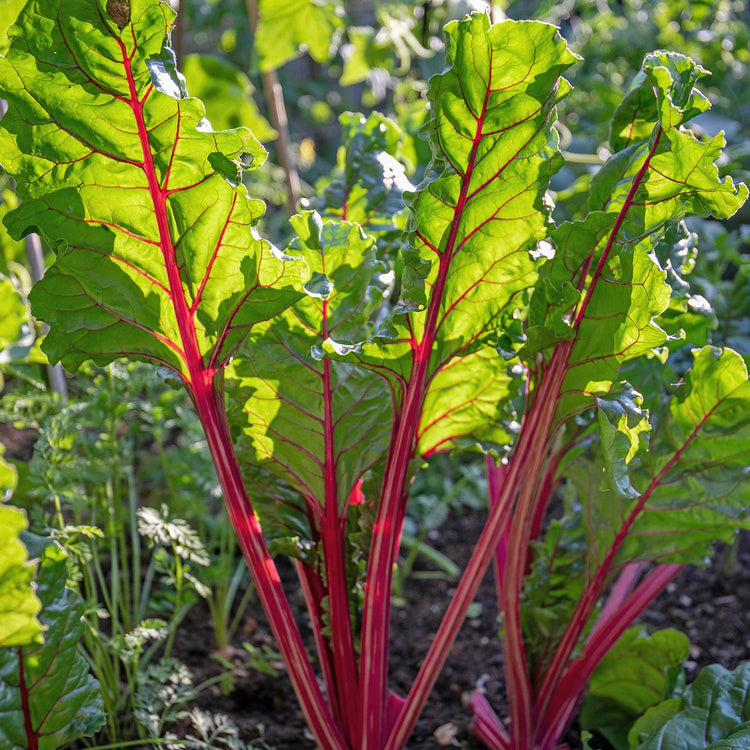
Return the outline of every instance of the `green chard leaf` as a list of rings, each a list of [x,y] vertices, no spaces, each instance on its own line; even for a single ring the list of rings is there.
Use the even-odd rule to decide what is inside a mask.
[[[270,323],[257,326],[230,365],[227,375],[243,398],[232,419],[250,440],[251,464],[259,464],[278,476],[316,508],[334,503],[339,514],[344,512],[355,484],[382,456],[387,448],[391,424],[387,383],[348,363],[335,362],[323,357],[322,344],[329,336],[356,338],[367,334],[371,318],[384,302],[383,285],[377,281],[385,267],[376,258],[373,238],[365,235],[359,225],[322,218],[315,212],[306,212],[291,219],[298,236],[287,252],[303,258],[309,269],[309,279],[305,286],[306,296]],[[298,534],[304,527],[302,522],[283,521]],[[289,503],[281,503],[282,509],[289,511]]]
[[[616,750],[629,750],[628,733],[635,722],[646,710],[673,696],[674,692],[684,686],[684,674],[683,661],[688,657],[690,644],[686,636],[680,632],[672,629],[660,630],[649,636],[642,625],[627,630],[603,659],[592,676],[582,709],[581,726],[588,729],[595,729],[607,739]]]
[[[731,672],[717,664],[704,668],[696,679],[684,692],[681,699],[668,700],[649,710],[633,727],[628,735],[629,745],[632,750],[666,750],[671,747],[683,750],[749,750],[750,742],[750,664],[746,661]]]
[[[332,356],[348,354],[390,380],[398,404],[410,380],[427,388],[418,429],[418,452],[424,455],[478,439],[506,445],[511,437],[500,404],[519,386],[494,345],[499,330],[523,303],[523,295],[536,281],[540,255],[535,250],[548,231],[549,209],[545,197],[550,178],[562,164],[554,129],[555,103],[571,89],[561,74],[576,60],[554,27],[541,23],[507,21],[491,26],[486,14],[477,14],[466,20],[449,24],[448,69],[431,79],[433,165],[422,185],[407,198],[412,214],[407,235],[411,246],[404,250],[401,301],[375,341],[352,348],[328,342]]]
[[[671,228],[688,214],[728,218],[745,202],[748,188],[727,178],[720,180],[716,163],[724,143],[722,134],[703,142],[682,125],[709,105],[693,85],[703,70],[690,59],[676,53],[659,52],[648,55],[631,91],[615,113],[612,136],[616,152],[592,179],[589,203],[591,211],[585,219],[561,225],[550,235],[557,252],[541,271],[542,282],[533,293],[528,324],[528,341],[521,355],[528,363],[546,356],[545,349],[574,338],[562,387],[555,425],[594,405],[596,396],[607,393],[624,363],[652,352],[668,342],[668,334],[659,326],[659,318],[670,306],[671,289],[667,281],[681,283],[661,267],[655,251],[672,232]]]
[[[359,224],[382,245],[393,243],[404,229],[405,219],[403,193],[415,189],[406,176],[404,166],[399,162],[402,134],[395,122],[379,113],[372,113],[366,117],[357,113],[347,112],[340,116],[343,146],[339,160],[340,173],[326,186],[320,210],[322,214]]]
[[[343,22],[339,14],[338,4],[332,0],[259,0],[259,17],[255,43],[255,51],[261,71],[268,71],[278,68],[306,51],[316,61],[322,63],[327,62],[330,58]]]
[[[219,369],[254,324],[275,314],[299,297],[292,281],[298,275],[252,228],[263,212],[263,203],[249,198],[239,176],[262,162],[266,153],[247,129],[212,132],[200,101],[186,97],[170,51],[161,47],[173,13],[164,2],[131,1],[129,18],[109,16],[105,0],[72,0],[63,7],[39,0],[29,1],[10,33],[15,38],[6,57],[0,59],[0,94],[10,105],[0,127],[0,142],[6,171],[15,178],[22,206],[4,220],[14,238],[38,230],[56,250],[57,259],[30,295],[35,314],[51,325],[44,347],[50,358],[73,370],[89,358],[102,365],[122,355],[152,359],[189,378],[191,368]]]
[[[31,554],[39,560],[37,579],[37,593],[42,604],[41,622],[45,629],[44,645],[26,645],[13,649],[0,650],[0,746],[12,748],[35,748],[46,750],[68,747],[77,738],[90,735],[102,725],[104,716],[99,684],[89,674],[87,662],[78,651],[78,644],[83,632],[83,603],[74,592],[66,588],[67,568],[64,551],[55,543],[27,534],[23,538]]]
[[[672,398],[663,423],[655,425],[648,452],[632,468],[633,484],[639,491],[639,497],[627,503],[618,498],[616,504],[625,518],[639,507],[643,508],[635,517],[620,555],[621,559],[658,559],[663,562],[684,562],[703,563],[716,539],[731,542],[738,528],[750,528],[748,509],[750,505],[750,468],[746,457],[750,454],[750,382],[746,365],[735,351],[705,347],[693,352],[694,364]]]
[[[641,409],[641,397],[623,384],[600,401],[601,443],[593,443],[566,468],[586,518],[590,566],[599,565],[617,537],[622,541],[613,560],[615,567],[633,561],[704,564],[716,540],[730,542],[739,528],[750,528],[747,508],[750,504],[748,456],[750,452],[750,383],[743,359],[734,351],[706,347],[693,351],[694,363],[661,415],[657,414],[649,436],[648,412]],[[617,389],[621,395],[613,401]]]

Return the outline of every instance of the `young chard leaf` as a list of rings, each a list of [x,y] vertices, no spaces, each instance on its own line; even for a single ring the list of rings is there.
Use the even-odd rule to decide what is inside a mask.
[[[74,0],[60,7],[40,0],[28,3],[10,34],[17,35],[6,58],[0,60],[0,92],[11,106],[0,127],[0,141],[6,170],[16,179],[22,206],[5,220],[15,238],[39,230],[57,250],[57,259],[30,295],[36,314],[51,325],[44,347],[49,356],[73,370],[88,358],[102,365],[121,355],[144,357],[168,366],[188,380],[200,370],[220,369],[252,325],[282,310],[299,296],[288,278],[288,268],[251,228],[263,211],[263,203],[250,199],[238,176],[246,169],[255,167],[264,159],[264,151],[247,129],[212,132],[205,122],[203,104],[186,96],[162,43],[173,14],[165,3],[136,0],[129,4],[132,24],[121,31],[102,3]],[[245,153],[253,159],[249,168],[242,159]],[[55,33],[38,33],[41,28],[55,29]]]
[[[366,118],[358,113],[346,112],[339,117],[342,129],[343,157],[339,159],[340,173],[325,187],[320,213],[359,224],[383,246],[395,241],[405,225],[403,193],[415,189],[406,176],[404,166],[399,162],[402,134],[394,121],[376,112],[369,114]]]
[[[720,181],[716,162],[725,143],[721,134],[704,142],[681,126],[709,105],[693,85],[703,70],[688,58],[675,53],[659,52],[648,55],[632,91],[615,114],[612,134],[628,131],[628,140],[613,135],[615,148],[621,148],[593,178],[589,203],[592,211],[584,220],[561,226],[551,235],[558,252],[542,273],[548,284],[535,291],[530,320],[533,346],[527,352],[534,355],[549,341],[556,343],[575,335],[561,392],[556,420],[564,420],[593,404],[595,394],[607,393],[622,364],[667,342],[667,334],[654,322],[669,305],[671,291],[652,251],[667,228],[687,215],[711,215],[722,219],[732,215],[747,198],[747,187],[734,184],[729,176]],[[568,311],[562,326],[559,317],[560,308]],[[633,108],[632,96],[647,103]],[[582,296],[576,306],[574,292],[577,288]]]
[[[83,632],[83,603],[74,592],[66,588],[67,568],[64,551],[55,543],[27,534],[23,539],[31,554],[38,558],[37,593],[42,604],[41,622],[45,629],[44,645],[24,645],[17,648],[0,650],[0,744],[4,747],[50,750],[69,746],[77,738],[93,734],[105,722],[99,684],[89,675],[88,664],[78,650],[78,644]]]

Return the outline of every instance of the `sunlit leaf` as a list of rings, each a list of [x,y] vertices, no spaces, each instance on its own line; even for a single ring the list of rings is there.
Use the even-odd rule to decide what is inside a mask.
[[[19,538],[20,533],[27,528],[27,522],[24,514],[21,510],[0,504],[0,649],[15,646],[23,646],[33,643],[41,643],[43,630],[37,616],[41,605],[32,587],[34,572],[34,565],[28,558],[27,550]],[[3,486],[2,469],[2,458],[0,455],[0,490]]]
[[[343,510],[355,484],[386,450],[391,422],[386,384],[349,364],[334,362],[322,357],[322,344],[329,335],[355,339],[366,332],[375,311],[383,304],[383,288],[376,280],[385,267],[375,257],[374,242],[356,224],[322,219],[315,212],[307,212],[291,220],[298,237],[287,252],[291,255],[303,257],[309,268],[309,279],[305,287],[307,296],[267,326],[259,326],[233,360],[229,374],[244,393],[241,422],[254,447],[254,460],[286,480],[298,492],[316,504],[334,500]],[[331,488],[335,488],[336,498],[330,498]]]
[[[411,244],[403,252],[402,301],[377,342],[361,344],[355,351],[330,345],[339,355],[347,353],[391,380],[397,400],[412,377],[429,387],[418,429],[421,450],[449,449],[455,442],[450,435],[465,441],[473,435],[500,443],[508,442],[507,428],[488,422],[502,414],[497,400],[509,393],[507,362],[488,344],[523,301],[522,294],[536,282],[539,259],[536,248],[548,231],[548,205],[544,202],[549,180],[561,164],[554,129],[555,103],[570,90],[561,74],[576,60],[555,28],[541,23],[508,21],[490,26],[487,15],[478,14],[467,20],[449,24],[450,45],[446,72],[431,78],[433,166],[426,179],[408,199],[412,212],[408,236]],[[469,403],[470,384],[481,389],[474,405]]]
[[[262,202],[250,199],[238,176],[263,161],[264,151],[247,129],[211,132],[201,101],[184,97],[184,84],[162,44],[173,15],[166,3],[132,0],[129,24],[121,29],[107,13],[104,1],[71,0],[63,8],[38,0],[28,3],[11,33],[17,36],[7,56],[0,60],[0,94],[10,105],[0,129],[4,168],[15,177],[22,206],[5,219],[14,237],[38,230],[57,251],[57,259],[30,295],[36,314],[52,326],[44,346],[49,355],[73,370],[89,358],[102,365],[121,355],[150,358],[186,376],[198,357],[205,369],[221,366],[255,323],[275,314],[297,298],[288,268],[252,228],[263,212]]]

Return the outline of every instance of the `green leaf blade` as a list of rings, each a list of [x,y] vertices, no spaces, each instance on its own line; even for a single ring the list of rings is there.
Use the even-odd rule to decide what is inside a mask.
[[[748,696],[750,689],[750,663],[744,663],[731,672],[718,665],[711,665],[703,669],[695,681],[684,693],[681,701],[668,701],[669,705],[661,704],[650,710],[634,726],[629,735],[630,748],[641,750],[660,750],[673,747],[688,750],[715,750],[732,748],[743,750],[750,748],[750,714]]]
[[[628,750],[628,733],[635,722],[646,710],[671,697],[676,684],[676,674],[682,673],[682,681],[684,685],[683,661],[689,656],[689,642],[686,636],[678,631],[670,629],[658,631],[649,636],[641,625],[625,632],[601,662],[592,676],[582,709],[581,726],[588,729],[596,729],[606,737],[617,750]]]
[[[694,352],[693,366],[686,376],[685,382],[672,398],[665,424],[657,426],[657,435],[650,443],[650,458],[641,471],[634,471],[634,482],[646,496],[643,511],[634,522],[621,554],[629,559],[658,559],[663,562],[703,562],[717,538],[730,543],[739,528],[750,528],[747,456],[750,452],[750,382],[744,361],[736,352],[705,347]]]
[[[422,389],[428,409],[417,428],[420,439],[420,450],[441,450],[480,437],[488,413],[496,415],[490,400],[506,395],[510,387],[506,363],[492,348],[500,330],[512,319],[515,310],[523,306],[523,296],[536,281],[539,262],[536,247],[548,232],[549,210],[545,197],[549,179],[562,164],[553,127],[556,102],[570,90],[562,74],[576,60],[555,28],[541,23],[507,21],[491,26],[487,14],[479,14],[449,25],[450,44],[447,71],[431,78],[433,164],[424,182],[406,199],[412,213],[407,234],[411,245],[403,251],[401,301],[375,341],[362,343],[355,349],[329,347],[332,356],[352,356],[390,381],[397,403],[407,388]],[[496,382],[497,393],[477,394],[476,407],[452,410],[451,404],[468,404],[466,383]],[[508,443],[507,429],[499,426],[489,439]],[[475,364],[487,378],[476,378]]]
[[[6,58],[0,60],[0,88],[11,106],[0,127],[0,145],[7,156],[6,169],[16,177],[23,206],[5,220],[15,238],[39,230],[56,250],[59,258],[30,296],[37,312],[52,328],[45,345],[50,357],[75,370],[87,358],[102,364],[122,355],[150,358],[187,377],[198,356],[204,369],[219,368],[255,323],[270,317],[300,296],[294,288],[299,276],[252,228],[264,210],[262,203],[251,199],[239,179],[242,172],[259,164],[266,153],[247,129],[211,132],[201,102],[186,97],[172,57],[161,45],[173,14],[164,3],[132,0],[130,24],[121,31],[102,7],[76,0],[61,10],[41,2],[31,2],[18,19],[15,39]]]
[[[317,213],[307,212],[291,220],[298,237],[287,252],[303,258],[309,270],[310,279],[305,286],[308,295],[268,326],[262,326],[252,334],[231,365],[229,376],[243,394],[242,413],[235,418],[250,440],[252,459],[280,477],[315,506],[335,502],[342,511],[354,486],[366,470],[378,462],[387,448],[391,425],[390,400],[386,384],[349,364],[322,358],[322,345],[329,337],[356,338],[365,334],[372,316],[383,302],[383,288],[376,282],[384,267],[375,257],[374,238],[366,236],[356,224],[322,219]]]

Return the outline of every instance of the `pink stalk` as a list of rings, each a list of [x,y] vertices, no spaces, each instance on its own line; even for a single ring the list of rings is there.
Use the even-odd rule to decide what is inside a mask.
[[[140,165],[146,178],[154,209],[169,286],[169,294],[174,307],[187,373],[183,376],[203,427],[234,529],[277,643],[287,665],[288,673],[309,726],[324,750],[346,750],[347,745],[322,695],[276,569],[268,551],[245,488],[230,436],[221,391],[215,384],[217,369],[205,366],[199,349],[194,321],[194,311],[187,305],[170,230],[167,201],[169,195],[167,175],[161,185],[153,159],[143,112],[144,100],[138,99],[131,62],[123,42],[118,39],[129,88],[129,104],[132,109],[142,148],[143,161]]]
[[[232,523],[277,644],[287,666],[287,670],[306,719],[319,744],[326,750],[348,750],[348,746],[322,695],[274,563],[268,552],[260,527],[246,492],[229,433],[225,414],[217,392],[207,383],[203,388],[193,390],[196,407],[204,429]]]
[[[498,609],[501,612],[502,602],[501,594],[505,568],[505,561],[507,552],[509,527],[505,527],[496,546],[493,558],[493,570],[496,587],[496,594]],[[488,483],[488,503],[490,510],[497,502],[501,488],[506,480],[507,468],[506,464],[496,465],[491,455],[487,454],[486,459],[486,472]]]
[[[527,568],[531,533],[531,522],[537,497],[536,480],[542,469],[547,453],[549,434],[557,404],[557,399],[566,369],[560,366],[551,366],[544,378],[532,407],[532,413],[539,412],[540,416],[534,425],[531,420],[521,428],[529,436],[530,448],[525,467],[525,480],[520,487],[518,500],[510,523],[507,562],[502,589],[502,609],[505,624],[504,665],[511,717],[511,733],[513,746],[519,748],[529,748],[533,731],[533,717],[532,713],[533,697],[526,658],[520,614],[520,597]],[[567,354],[563,357],[553,358],[554,363],[567,361]],[[568,350],[569,346],[563,345],[554,354]]]
[[[596,622],[589,634],[588,639],[589,643],[593,637],[602,626],[607,623],[611,616],[618,612],[633,590],[640,575],[644,567],[644,563],[639,562],[628,564],[624,567],[607,598],[606,602],[600,612]]]
[[[334,444],[334,422],[332,410],[333,396],[331,378],[331,361],[326,358],[323,362],[323,387],[325,454],[324,477],[325,505],[322,538],[331,633],[334,673],[336,682],[335,694],[329,695],[329,702],[338,702],[346,736],[353,747],[360,732],[359,681],[350,615],[349,592],[346,578],[345,525],[348,512],[347,506],[339,515],[337,466]],[[323,300],[322,306],[323,322],[323,338],[328,339],[328,300]]]
[[[685,565],[675,564],[662,564],[652,571],[636,589],[605,617],[603,612],[589,638],[582,657],[571,663],[559,684],[547,711],[541,718],[538,747],[542,750],[551,750],[565,731],[574,713],[589,680],[594,671],[603,658],[632,623],[682,570]]]
[[[391,690],[388,695],[386,710],[386,726],[389,731],[395,724],[403,707],[405,700],[400,696]]]
[[[373,535],[365,587],[361,640],[362,646],[361,671],[361,709],[363,716],[363,750],[381,750],[383,745],[385,704],[387,688],[390,605],[394,560],[397,553],[396,541],[400,533],[406,506],[405,487],[409,464],[414,454],[416,433],[423,401],[428,385],[428,371],[432,349],[437,332],[441,303],[451,261],[456,248],[460,224],[469,195],[470,184],[482,135],[482,129],[490,93],[488,84],[481,113],[477,119],[475,134],[444,252],[440,255],[438,272],[433,287],[422,340],[413,342],[413,370],[404,394],[389,452]]]
[[[399,719],[388,737],[384,750],[402,750],[431,691],[473,599],[496,550],[499,539],[507,527],[522,478],[526,475],[536,476],[540,471],[544,456],[540,455],[538,435],[548,433],[554,412],[555,399],[539,397],[528,417],[528,429],[523,429],[514,453],[509,462],[507,473],[496,502],[490,512],[487,521],[432,643],[408,695]],[[556,387],[559,392],[560,381],[539,389],[548,393]]]
[[[559,464],[560,456],[553,456],[548,461],[538,494],[538,499],[535,503],[534,514],[531,519],[530,534],[530,538],[533,542],[539,538],[547,511],[558,482],[555,478]]]
[[[470,709],[473,715],[472,732],[491,750],[510,750],[510,739],[499,718],[480,690],[475,690],[471,696]]]
[[[320,579],[312,567],[295,558],[293,562],[301,586],[311,626],[325,685],[331,711],[337,726],[343,726],[343,720],[340,714],[338,701],[330,698],[335,695],[336,684],[331,650],[327,639],[323,634],[322,611],[321,604],[325,595]]]

